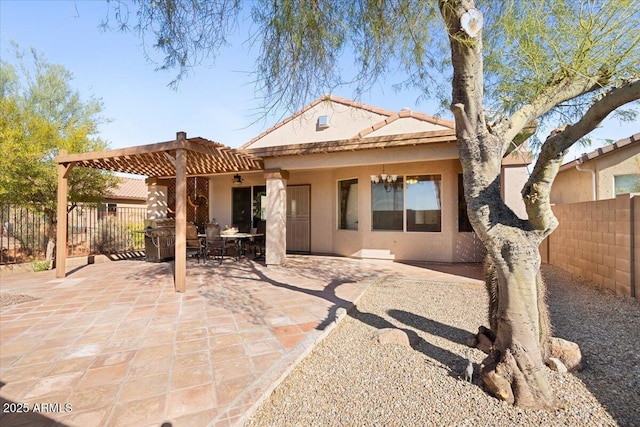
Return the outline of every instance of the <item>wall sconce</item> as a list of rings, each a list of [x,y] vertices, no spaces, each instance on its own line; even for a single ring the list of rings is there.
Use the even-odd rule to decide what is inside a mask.
[[[389,175],[384,172],[384,164],[383,166],[383,172],[378,175],[370,175],[371,182],[376,184],[383,183],[385,191],[389,192],[394,189],[398,186],[397,180],[399,175]]]
[[[242,184],[243,180],[240,174],[235,174],[232,181],[234,185],[238,185]]]

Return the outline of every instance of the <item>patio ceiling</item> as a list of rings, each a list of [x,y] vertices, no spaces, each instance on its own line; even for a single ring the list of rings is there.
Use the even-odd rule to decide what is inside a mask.
[[[160,178],[175,177],[176,173],[175,159],[177,150],[182,149],[187,151],[186,174],[190,176],[258,170],[263,170],[263,163],[261,159],[250,154],[240,152],[224,145],[199,137],[195,137],[127,148],[76,154],[60,154],[56,159],[56,163],[127,173],[143,175]]]

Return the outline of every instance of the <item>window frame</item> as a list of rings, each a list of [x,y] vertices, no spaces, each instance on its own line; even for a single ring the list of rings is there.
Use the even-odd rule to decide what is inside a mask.
[[[390,232],[403,233],[417,233],[421,234],[428,233],[443,233],[444,231],[445,206],[443,202],[444,174],[441,172],[434,173],[419,172],[414,173],[398,175],[398,179],[402,179],[402,229],[375,229],[374,227],[373,212],[374,214],[373,205],[374,201],[373,190],[375,182],[370,182],[370,210],[371,220],[370,231],[375,233],[380,232],[386,233]],[[408,230],[407,217],[407,177],[421,177],[424,176],[440,176],[440,198],[439,202],[440,206],[440,231],[430,231]]]
[[[613,175],[612,186],[613,184],[613,189],[612,193],[614,198],[618,195],[625,194],[629,194],[629,192],[624,192],[618,193],[616,187],[616,179],[619,178],[625,177],[629,177],[632,176],[637,178],[635,179],[640,179],[640,174],[633,173],[627,174],[622,173],[622,174]],[[636,193],[632,191],[631,193]]]
[[[360,223],[360,216],[359,201],[361,189],[360,188],[360,181],[358,177],[354,177],[350,178],[345,178],[336,180],[337,196],[337,202],[336,207],[337,211],[336,218],[336,230],[341,231],[359,231]],[[354,181],[358,186],[356,197],[355,205],[356,211],[356,228],[341,228],[341,204],[342,200],[341,195],[341,183],[349,181]]]

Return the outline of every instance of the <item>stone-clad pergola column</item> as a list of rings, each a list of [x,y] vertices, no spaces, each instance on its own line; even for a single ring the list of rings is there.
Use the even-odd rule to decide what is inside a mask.
[[[167,206],[168,198],[168,180],[162,180],[154,177],[152,178],[147,178],[145,182],[147,186],[146,219],[151,220],[166,219],[168,212]]]
[[[286,236],[287,182],[289,175],[289,171],[279,170],[266,170],[264,174],[266,181],[267,207],[266,224],[267,228],[266,239],[266,265],[283,265],[286,261]]]

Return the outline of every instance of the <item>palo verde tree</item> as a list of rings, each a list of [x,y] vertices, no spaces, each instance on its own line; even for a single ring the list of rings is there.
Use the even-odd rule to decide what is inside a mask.
[[[544,365],[556,352],[557,340],[552,337],[540,272],[539,243],[558,226],[549,202],[550,188],[567,149],[590,133],[608,114],[621,111],[640,98],[640,32],[635,28],[640,19],[640,3],[634,0],[532,1],[507,0],[475,3],[471,0],[312,0],[201,1],[191,0],[141,0],[132,2],[112,1],[109,19],[123,29],[130,29],[149,41],[165,56],[161,68],[178,70],[177,81],[204,58],[215,59],[241,14],[242,7],[249,4],[253,25],[250,40],[259,50],[255,73],[258,92],[265,98],[265,106],[283,105],[294,111],[309,99],[350,82],[356,93],[366,91],[374,80],[400,70],[408,77],[399,86],[416,86],[427,96],[443,97],[453,111],[470,221],[488,252],[487,286],[490,294],[489,349],[482,366],[482,380],[492,395],[523,407],[552,408],[555,402]],[[533,171],[522,191],[528,217],[522,220],[505,204],[500,195],[501,159],[522,147],[523,141],[542,124],[556,128],[542,143]],[[355,63],[356,75],[341,75],[345,58]]]
[[[104,150],[108,145],[96,136],[102,108],[101,101],[91,98],[85,101],[71,85],[72,74],[60,65],[48,63],[43,56],[33,49],[27,54],[13,43],[14,62],[2,60],[0,66],[0,202],[29,205],[44,212],[47,226],[47,233],[50,243],[55,241],[54,227],[57,199],[57,169],[54,159],[61,149],[74,153]],[[101,201],[107,189],[112,188],[117,182],[115,177],[100,171],[84,168],[74,168],[69,175],[69,199],[74,207],[78,202],[95,203]],[[49,244],[48,257],[53,252]]]

